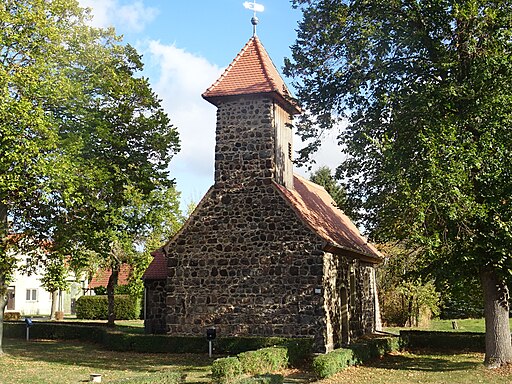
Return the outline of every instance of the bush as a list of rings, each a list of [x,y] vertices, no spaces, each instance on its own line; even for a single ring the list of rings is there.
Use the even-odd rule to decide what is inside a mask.
[[[282,375],[274,374],[267,374],[265,375],[259,375],[254,377],[244,378],[235,381],[236,384],[283,384],[284,380],[284,379]]]
[[[485,351],[485,333],[467,332],[431,331],[408,331],[400,331],[400,337],[402,342],[406,348],[428,348],[438,350],[452,351],[457,350],[466,350],[478,352],[482,352]]]
[[[353,351],[350,349],[337,349],[333,351],[326,354],[318,356],[313,359],[312,368],[315,374],[320,378],[324,378],[329,377],[350,366],[355,364]]]
[[[215,360],[212,364],[212,378],[214,382],[221,384],[229,383],[240,377],[242,373],[242,369],[241,364],[239,359],[235,357],[228,357]]]
[[[96,296],[81,296],[76,303],[76,313],[78,319],[103,320],[108,319],[108,297],[104,295],[98,295]],[[140,308],[140,304],[139,300],[128,295],[117,295],[115,298],[114,304],[115,318],[121,320],[131,320],[139,318]]]
[[[320,378],[325,378],[333,375],[350,366],[363,363],[373,358],[380,357],[388,353],[399,349],[399,339],[396,337],[374,337],[372,338],[362,339],[346,348],[340,348],[326,354],[317,356],[313,359],[312,368],[315,374]]]
[[[288,365],[288,352],[286,348],[282,347],[268,347],[270,348],[265,348],[254,351],[243,352],[238,355],[238,359],[240,360],[242,371],[249,374],[266,374],[277,370],[286,368]]]
[[[184,382],[185,377],[181,373],[175,372],[160,372],[162,373],[153,374],[149,377],[137,377],[117,380],[115,381],[111,381],[111,383],[120,384],[151,384],[155,383],[164,384],[178,384]]]
[[[11,311],[7,312],[8,311],[4,312],[4,318],[3,316],[4,321],[18,321],[21,319],[21,315],[20,312]]]

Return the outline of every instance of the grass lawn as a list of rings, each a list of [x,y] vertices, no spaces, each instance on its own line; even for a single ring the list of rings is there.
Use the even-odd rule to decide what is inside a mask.
[[[210,379],[210,365],[213,360],[203,355],[143,354],[124,352],[112,352],[104,350],[98,345],[74,341],[27,341],[16,339],[5,339],[4,344],[5,355],[0,356],[0,383],[5,384],[86,383],[91,373],[102,373],[103,384],[116,380],[142,376],[150,378],[157,373],[169,370],[186,374],[186,382],[192,384],[208,383]],[[359,367],[352,367],[331,378],[316,382],[316,384],[367,384],[390,383],[398,384],[413,383],[466,383],[501,384],[512,382],[512,368],[489,371],[482,366],[483,354],[477,353],[445,354],[432,354],[425,352],[415,354],[405,352],[394,354]],[[291,370],[286,372],[285,383],[305,384],[314,381],[310,374]]]
[[[443,331],[466,332],[485,332],[485,322],[483,318],[481,319],[457,319],[458,330],[453,330],[452,325],[452,320],[432,320],[428,328],[408,328],[390,327],[383,329],[389,332],[398,333],[402,329],[410,330],[411,329],[429,330],[436,331]],[[512,329],[512,317],[509,322]]]
[[[209,381],[211,359],[204,355],[143,354],[124,352],[123,353],[106,351],[97,345],[74,341],[28,341],[17,339],[4,339],[4,355],[0,357],[0,384],[15,384],[76,383],[87,382],[91,373],[102,373],[102,383],[107,383],[115,380],[133,377],[147,376],[167,370],[182,372],[187,374],[187,382],[201,383]]]
[[[382,359],[369,362],[365,366],[351,367],[330,378],[319,381],[317,384],[414,384],[420,383],[425,384],[471,384],[475,383],[490,384],[508,384],[512,382],[512,367],[503,368],[498,370],[488,370],[483,365],[483,353],[439,354],[432,355],[426,352],[416,354],[405,352],[387,356]]]

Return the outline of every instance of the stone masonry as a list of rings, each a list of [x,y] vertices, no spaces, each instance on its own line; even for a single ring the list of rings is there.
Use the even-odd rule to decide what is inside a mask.
[[[218,336],[274,336],[314,338],[316,349],[324,353],[348,342],[353,338],[375,330],[377,315],[374,267],[379,255],[359,234],[349,220],[333,207],[333,203],[324,189],[292,174],[291,114],[299,111],[275,86],[281,79],[274,68],[258,40],[253,37],[218,82],[205,93],[204,97],[218,107],[217,116],[215,162],[215,183],[203,198],[183,228],[162,249],[167,264],[165,292],[165,314],[161,314],[162,285],[148,285],[148,305],[161,308],[146,311],[148,324],[164,325],[168,334],[204,336],[206,328],[216,326]],[[238,83],[262,67],[273,88],[269,92],[261,85],[240,93]]]

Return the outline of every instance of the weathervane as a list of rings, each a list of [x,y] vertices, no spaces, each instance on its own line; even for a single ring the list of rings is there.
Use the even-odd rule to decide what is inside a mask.
[[[245,8],[253,11],[253,17],[251,18],[251,22],[253,26],[253,36],[256,36],[256,27],[259,21],[259,20],[256,15],[256,12],[263,12],[265,7],[261,4],[259,4],[254,0],[251,2],[247,1],[242,4]]]

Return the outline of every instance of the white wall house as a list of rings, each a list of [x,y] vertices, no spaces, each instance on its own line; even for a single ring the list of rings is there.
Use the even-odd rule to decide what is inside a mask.
[[[8,291],[8,302],[6,307],[6,311],[13,311],[20,312],[21,316],[50,315],[52,302],[51,293],[45,290],[41,285],[41,281],[44,271],[42,267],[37,267],[34,273],[29,274],[22,272],[19,268],[15,273],[13,281],[9,284]],[[68,279],[69,285],[68,290],[60,292],[57,308],[58,311],[62,311],[66,314],[70,314],[74,313],[74,304],[77,298],[83,295],[84,289],[87,285],[85,279],[76,279],[73,273],[69,273]],[[27,263],[27,256],[20,256],[19,266]]]

